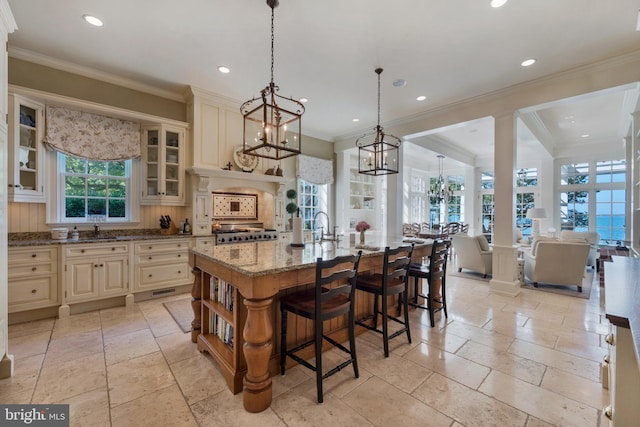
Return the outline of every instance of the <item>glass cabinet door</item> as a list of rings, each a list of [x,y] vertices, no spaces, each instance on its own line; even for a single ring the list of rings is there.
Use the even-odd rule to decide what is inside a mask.
[[[165,138],[166,142],[165,153],[165,173],[164,177],[165,181],[165,195],[170,196],[177,197],[180,192],[179,183],[180,185],[180,142],[179,133],[171,131],[165,131]]]
[[[160,158],[159,147],[159,134],[158,130],[150,130],[147,132],[146,151],[146,180],[147,196],[158,196],[160,191],[159,188],[159,183],[158,179],[159,175],[158,159]]]
[[[144,127],[143,138],[143,179],[142,204],[150,204],[180,206],[185,204],[184,191],[184,130],[173,126],[158,124]]]

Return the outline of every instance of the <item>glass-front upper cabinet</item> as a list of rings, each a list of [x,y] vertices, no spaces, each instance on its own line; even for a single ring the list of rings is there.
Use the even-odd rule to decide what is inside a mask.
[[[45,203],[44,180],[44,148],[43,144],[44,128],[44,105],[15,94],[9,94],[9,146],[8,169],[8,185],[9,200],[15,202],[32,202]]]
[[[165,125],[155,125],[143,127],[143,146],[142,155],[143,171],[142,204],[185,205],[184,189],[185,133],[184,129]]]

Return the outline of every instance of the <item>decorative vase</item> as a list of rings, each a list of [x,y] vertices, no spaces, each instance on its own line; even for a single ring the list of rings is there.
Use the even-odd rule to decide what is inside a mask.
[[[363,245],[365,244],[365,231],[363,230],[361,231],[360,232],[360,244]]]

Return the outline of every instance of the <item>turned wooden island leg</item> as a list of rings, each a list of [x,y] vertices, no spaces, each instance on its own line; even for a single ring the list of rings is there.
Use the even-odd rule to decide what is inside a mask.
[[[253,300],[245,299],[244,303],[248,310],[247,317],[243,332],[244,343],[243,350],[247,364],[247,372],[243,382],[244,386],[243,399],[245,409],[251,413],[261,412],[270,406],[272,399],[272,383],[269,370],[269,361],[272,351],[273,326],[270,319],[270,309],[273,299],[269,298],[261,300]]]
[[[198,335],[201,333],[201,270],[195,267],[191,270],[194,276],[194,281],[192,287],[191,294],[192,298],[191,301],[191,305],[194,315],[194,319],[191,323],[191,341],[196,344]]]

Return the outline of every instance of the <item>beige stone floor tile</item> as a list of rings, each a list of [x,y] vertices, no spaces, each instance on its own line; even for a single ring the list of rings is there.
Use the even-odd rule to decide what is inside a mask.
[[[363,373],[363,369],[375,375],[390,384],[405,392],[410,393],[428,377],[433,373],[431,371],[404,358],[392,354],[387,358],[368,343],[358,343],[357,347],[358,351],[357,357],[362,381]]]
[[[491,318],[491,310],[478,307],[475,307],[468,310],[461,311],[453,309],[449,311],[449,324],[454,323],[450,321],[455,321],[479,327],[481,327],[488,322]]]
[[[112,425],[120,427],[148,427],[163,426],[181,427],[198,426],[177,385],[174,384],[143,396],[111,409],[112,419]]]
[[[181,360],[188,359],[200,354],[197,348],[197,344],[191,342],[190,334],[186,334],[181,332],[162,336],[155,338],[168,363],[171,364]]]
[[[465,426],[508,426],[513,427],[526,425],[527,414],[488,396],[442,376],[438,374],[434,374],[411,395]]]
[[[9,336],[8,343],[8,353],[14,356],[15,362],[17,363],[19,359],[30,357],[35,355],[44,354],[47,350],[51,334],[50,332],[42,332],[33,334],[20,336],[14,338]]]
[[[245,426],[274,427],[285,427],[287,426],[275,413],[273,409],[273,402],[271,407],[259,413],[250,413],[245,410],[243,406],[243,398],[241,393],[235,396],[227,390],[191,405],[191,410],[197,421],[199,426],[214,427]],[[292,426],[296,424],[288,424]]]
[[[389,341],[389,354],[401,355],[405,354],[417,345],[418,341],[412,337],[412,343],[409,343],[406,334],[402,334],[390,340]],[[357,336],[359,339],[366,342],[377,348],[380,354],[384,355],[384,351],[382,334],[371,331],[367,331]],[[396,330],[399,326],[390,320],[389,327],[389,334]],[[410,324],[410,328],[412,332],[416,327]],[[356,326],[356,329],[365,330],[363,328]]]
[[[540,385],[546,369],[545,365],[537,362],[514,355],[505,351],[498,351],[492,347],[486,346],[469,340],[455,355],[471,360],[481,365],[486,366],[535,385]]]
[[[96,311],[94,312],[76,314],[65,318],[57,319],[54,326],[52,334],[52,338],[57,338],[61,336],[68,335],[77,334],[90,331],[101,330],[100,312]]]
[[[136,304],[131,307],[119,307],[102,310],[100,311],[100,315],[102,326],[103,335],[105,338],[120,335],[139,330],[148,328],[148,325],[144,316]]]
[[[102,352],[77,359],[53,365],[43,366],[36,387],[33,397],[33,403],[41,404],[64,401],[69,398],[96,389],[106,387],[106,376],[104,358]]]
[[[78,334],[66,335],[51,339],[44,362],[44,366],[53,365],[85,357],[94,354],[103,352],[103,346],[102,335],[99,330],[95,330]]]
[[[361,415],[374,425],[379,426],[399,426],[426,425],[427,420],[429,426],[450,426],[453,420],[412,396],[390,385],[381,379],[374,376],[343,399],[344,403]]]
[[[489,368],[427,344],[422,343],[404,356],[404,357],[432,371],[459,382],[472,388],[477,389],[489,372]]]
[[[526,328],[525,327],[512,324],[495,322],[494,319],[485,325],[484,329],[490,330],[525,341],[550,348],[554,348],[558,339],[557,332],[553,332],[542,329]]]
[[[509,304],[502,309],[502,311],[521,314],[530,318],[531,319],[542,319],[546,322],[558,326],[562,325],[564,318],[564,314],[558,313],[552,313],[542,312],[535,309],[522,308],[517,305],[511,305]]]
[[[598,413],[595,409],[565,397],[561,395],[530,384],[497,371],[492,371],[480,387],[479,391],[485,394],[544,421],[556,425],[581,427],[588,426],[598,426]]]
[[[229,391],[226,382],[216,363],[212,358],[201,354],[191,358],[182,360],[174,363],[169,366],[186,400],[187,404],[192,404],[223,391]]]
[[[600,381],[600,368],[599,363],[566,353],[522,341],[516,340],[509,350],[509,352],[524,358],[536,361],[537,362],[552,367],[595,381]]]
[[[542,381],[541,387],[590,406],[597,409],[602,409],[610,402],[609,391],[603,388],[601,382],[594,381],[553,368],[548,368]]]
[[[9,325],[8,330],[8,335],[13,338],[43,332],[51,332],[55,323],[55,318],[49,318],[51,319],[46,319],[27,322],[17,324]]]
[[[456,335],[482,344],[489,345],[500,351],[504,351],[511,345],[514,340],[514,338],[510,336],[501,334],[496,332],[472,325],[459,322],[452,322],[442,331],[448,334]]]
[[[418,328],[414,335],[416,340],[420,340],[428,343],[433,346],[440,348],[449,352],[454,353],[467,342],[467,339],[448,332],[448,329],[444,328],[432,328],[429,327],[425,328]]]
[[[154,336],[157,337],[177,333],[182,333],[181,329],[166,309],[162,306],[162,311],[155,312],[151,314],[145,313],[144,316]]]
[[[557,427],[556,424],[551,424],[530,415],[526,424],[526,427]]]
[[[560,336],[556,346],[556,350],[574,355],[594,361],[599,363],[603,361],[603,357],[608,353],[608,349],[601,347],[598,345],[593,345],[585,343],[580,343],[575,340]]]
[[[30,403],[42,365],[45,355],[39,354],[14,361],[14,375],[8,378],[0,379],[0,402],[7,403]]]
[[[106,387],[90,391],[55,403],[65,404],[69,404],[70,422],[70,427],[95,427],[104,426],[106,427],[111,425],[110,418],[109,403],[107,389]]]
[[[110,365],[138,357],[158,351],[159,348],[150,330],[148,329],[143,329],[120,335],[105,337],[104,342],[104,348],[106,364]]]
[[[281,375],[279,372],[273,375],[272,376],[272,397],[274,398],[288,391],[302,383],[311,379],[309,375],[309,369],[300,365],[296,365],[285,370],[285,375]]]
[[[109,386],[110,404],[112,408],[122,404],[150,394],[159,390],[175,384],[175,380],[164,358],[160,352],[156,352],[133,359],[127,360],[113,365],[107,366],[107,373],[109,380]]]

